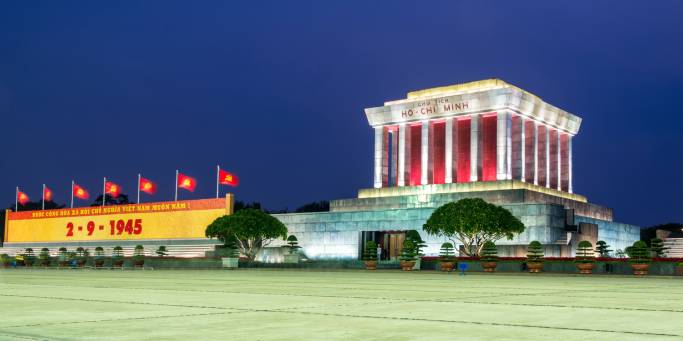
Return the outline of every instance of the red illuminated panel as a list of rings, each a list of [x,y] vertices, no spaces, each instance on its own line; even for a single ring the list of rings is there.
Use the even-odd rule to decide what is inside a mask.
[[[465,118],[463,119],[459,119],[455,122],[457,127],[457,154],[456,167],[457,171],[456,178],[457,183],[470,182],[470,132],[471,118]]]
[[[497,116],[495,115],[486,115],[481,117],[482,131],[482,152],[483,156],[482,163],[482,181],[496,181],[496,156],[497,124]]]
[[[538,125],[538,137],[537,141],[538,145],[538,186],[546,186],[546,171],[547,167],[546,152],[546,127],[542,125]]]
[[[565,134],[561,134],[560,137],[561,169],[561,190],[565,191],[569,191],[569,135]]]
[[[446,126],[445,122],[436,122],[432,124],[433,126],[433,139],[431,148],[432,152],[433,168],[433,184],[441,184],[445,183],[445,130]]]
[[[525,121],[525,143],[524,141],[525,148],[525,174],[524,176],[527,182],[533,182],[534,178],[535,165],[534,162],[534,121]]]
[[[551,188],[556,189],[558,186],[558,149],[557,130],[553,129],[549,129],[549,145],[550,149],[549,162],[550,179],[548,179]]]
[[[410,141],[410,174],[409,185],[412,186],[421,185],[421,130],[422,128],[420,123],[416,125],[411,125],[406,129],[409,129]]]
[[[523,147],[524,149],[522,138],[522,118],[516,115],[512,115],[511,120],[511,163],[512,179],[522,180],[524,176],[522,173],[523,166],[522,163],[524,161],[522,157]]]

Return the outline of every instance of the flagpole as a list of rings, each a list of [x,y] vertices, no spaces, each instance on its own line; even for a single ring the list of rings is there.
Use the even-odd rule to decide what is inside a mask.
[[[102,206],[105,206],[106,200],[106,177],[103,177],[103,183],[102,200]]]
[[[141,175],[139,172],[138,176],[137,187],[137,202],[139,205],[140,201],[140,187]]]
[[[72,179],[71,190],[71,202],[70,207],[73,208],[73,204],[74,200],[73,196],[74,188],[74,182]]]
[[[220,197],[219,196],[219,179],[220,167],[221,166],[217,165],[216,182],[216,198]]]
[[[15,193],[15,212],[18,212],[18,198],[19,188],[17,185]]]
[[[179,171],[177,170],[176,169],[175,182],[175,199],[173,200],[177,201],[178,197],[178,175]]]
[[[44,183],[42,186],[42,210],[46,209],[45,208],[45,187],[46,187]]]

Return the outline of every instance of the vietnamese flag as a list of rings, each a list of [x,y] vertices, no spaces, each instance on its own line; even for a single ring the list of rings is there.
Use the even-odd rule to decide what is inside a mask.
[[[150,180],[145,178],[140,177],[139,186],[139,190],[151,195],[155,194],[157,189],[156,184]]]
[[[105,183],[105,194],[109,194],[111,197],[115,198],[119,196],[121,192],[121,187],[113,182],[107,181]]]
[[[28,201],[29,203],[29,198],[27,194],[21,191],[17,191],[17,200],[19,204],[25,205]]]
[[[238,185],[239,181],[237,176],[229,172],[219,169],[219,180],[220,184],[228,185],[233,186],[233,187]]]
[[[89,194],[86,189],[76,184],[74,184],[73,187],[73,196],[80,199],[84,199],[85,200],[89,198]]]
[[[53,193],[52,193],[51,189],[50,189],[46,186],[44,186],[43,193],[43,200],[46,201],[52,201],[52,197]]]
[[[178,178],[177,187],[182,188],[192,192],[194,191],[197,183],[195,178],[185,175],[181,173],[178,173]]]

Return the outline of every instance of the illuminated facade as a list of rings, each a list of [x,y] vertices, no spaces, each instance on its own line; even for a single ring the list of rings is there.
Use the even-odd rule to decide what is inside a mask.
[[[573,256],[578,242],[604,240],[615,249],[623,249],[639,239],[640,227],[614,222],[612,209],[590,203],[582,196],[572,192],[572,141],[581,126],[581,118],[551,105],[534,95],[501,80],[491,79],[481,81],[410,92],[405,99],[386,102],[384,106],[365,109],[365,113],[374,133],[374,171],[373,188],[359,190],[357,198],[330,201],[330,212],[283,214],[276,215],[298,239],[305,253],[312,259],[337,258],[358,259],[367,240],[374,240],[383,246],[389,259],[395,259],[400,251],[402,236],[406,230],[417,230],[427,242],[426,255],[437,255],[445,238],[425,235],[422,226],[434,210],[441,205],[464,198],[480,198],[507,208],[526,225],[525,231],[511,240],[497,240],[501,256],[525,256],[527,243],[537,240],[544,244],[546,256]]]

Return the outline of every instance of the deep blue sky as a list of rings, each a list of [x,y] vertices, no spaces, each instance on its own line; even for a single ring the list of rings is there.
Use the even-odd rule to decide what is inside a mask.
[[[309,201],[353,197],[358,189],[372,186],[372,133],[362,109],[403,97],[411,90],[495,77],[508,81],[584,119],[579,135],[574,140],[575,190],[593,202],[614,208],[617,221],[646,225],[683,220],[683,110],[683,4],[679,1],[633,2],[583,1],[494,2],[304,1],[189,2],[151,1],[110,2],[21,1],[0,3],[0,142],[4,151],[0,161],[0,202],[13,203],[16,184],[38,199],[42,182],[54,189],[56,201],[67,203],[71,178],[95,193],[101,188],[101,176],[111,177],[133,195],[138,171],[160,184],[157,200],[172,199],[174,170],[178,168],[200,180],[196,194],[181,193],[181,199],[213,196],[216,162],[240,175],[242,184],[235,192],[239,200],[259,200],[269,209],[294,208]]]

